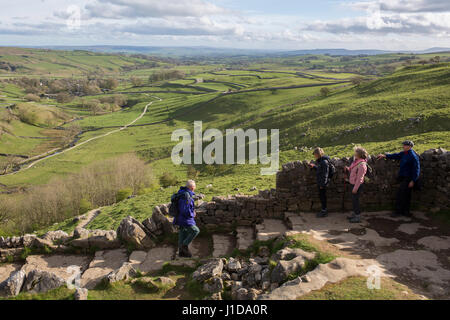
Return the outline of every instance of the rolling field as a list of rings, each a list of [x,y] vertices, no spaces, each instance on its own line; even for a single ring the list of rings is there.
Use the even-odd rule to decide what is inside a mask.
[[[42,160],[34,166],[11,175],[0,176],[0,189],[7,190],[45,184],[54,178],[74,173],[91,164],[127,153],[135,153],[149,164],[156,179],[164,173],[171,172],[179,183],[187,178],[187,166],[173,166],[170,157],[171,149],[177,143],[170,140],[172,132],[177,129],[186,129],[192,132],[194,121],[203,121],[203,129],[253,128],[280,129],[280,164],[293,160],[312,159],[310,148],[320,145],[333,157],[349,155],[354,144],[362,144],[372,153],[397,150],[400,142],[406,138],[414,139],[420,152],[433,147],[450,148],[450,113],[449,106],[450,64],[445,62],[422,65],[402,66],[398,59],[404,55],[386,55],[343,59],[327,56],[308,56],[256,59],[244,67],[234,68],[222,64],[206,65],[186,65],[155,59],[158,65],[147,69],[145,65],[151,60],[122,55],[2,48],[0,60],[22,65],[14,75],[58,78],[73,73],[80,77],[100,69],[103,74],[119,77],[118,87],[104,94],[85,96],[75,96],[71,102],[59,103],[53,98],[36,102],[24,102],[25,90],[10,81],[0,82],[0,103],[14,104],[35,115],[33,123],[26,123],[15,117],[9,122],[1,121],[0,152],[35,156],[56,148],[66,148],[68,141],[62,137],[72,127],[81,132],[75,144],[103,135],[132,122],[132,126],[84,144],[77,148]],[[250,194],[258,192],[250,189],[268,189],[275,185],[275,176],[259,176],[260,165],[246,165],[237,166],[199,167],[198,185],[200,191],[209,197],[239,192]],[[168,187],[151,191],[107,208],[92,223],[92,228],[115,228],[123,217],[130,214],[140,218],[150,215],[152,206],[166,201],[175,188]],[[80,106],[83,101],[97,100],[120,92],[132,103],[113,112],[103,112],[95,115]],[[363,83],[350,82],[358,73],[343,71],[347,65],[357,66],[367,59],[374,63],[397,64],[396,71],[381,77],[361,73]],[[162,66],[186,72],[185,78],[148,83],[147,79],[151,74],[163,70]],[[130,77],[140,76],[142,84],[138,86],[132,85]],[[145,106],[153,102],[146,113],[140,118]],[[62,224],[51,227],[65,226],[67,221],[54,221]],[[309,64],[325,64],[320,69]],[[0,108],[0,115],[8,111]],[[131,66],[140,70],[128,70]],[[328,89],[325,95],[322,88]]]

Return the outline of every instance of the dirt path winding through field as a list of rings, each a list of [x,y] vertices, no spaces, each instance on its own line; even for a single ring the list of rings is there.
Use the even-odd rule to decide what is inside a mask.
[[[100,139],[110,135],[124,130],[133,125],[138,121],[143,118],[143,116],[147,113],[148,109],[155,101],[150,101],[145,107],[142,113],[135,119],[131,122],[117,129],[113,130],[101,135],[93,137],[89,139],[79,143],[71,147],[67,148],[63,150],[57,150],[50,154],[46,155],[48,152],[34,158],[39,158],[18,170],[4,175],[3,176],[13,175],[19,172],[24,171],[33,167],[37,164],[43,161],[48,159],[75,149],[92,141]],[[160,101],[164,101],[160,97],[152,96]]]

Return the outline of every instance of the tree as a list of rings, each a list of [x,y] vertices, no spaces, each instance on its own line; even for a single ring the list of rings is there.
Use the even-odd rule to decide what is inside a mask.
[[[0,159],[0,169],[2,172],[2,174],[6,174],[8,171],[13,170],[16,168],[20,161],[21,160],[17,157],[13,156],[8,156]]]
[[[30,93],[26,95],[25,95],[24,99],[28,101],[40,102],[38,101],[40,101],[40,97],[39,96],[35,94]]]
[[[322,89],[321,87],[320,94],[325,97],[329,95],[331,93],[330,89],[329,89],[325,87],[323,87]]]
[[[137,77],[132,76],[130,79],[131,83],[132,83],[133,87],[137,87],[142,86],[143,82],[142,79],[141,79]]]
[[[72,101],[73,99],[73,97],[69,94],[65,92],[64,92],[57,94],[56,99],[56,101],[59,103],[68,103]]]
[[[352,84],[356,85],[360,85],[363,81],[364,79],[362,77],[358,76],[354,77],[351,80]]]

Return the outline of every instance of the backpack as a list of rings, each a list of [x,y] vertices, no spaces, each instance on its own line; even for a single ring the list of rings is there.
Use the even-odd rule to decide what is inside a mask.
[[[372,167],[366,162],[361,162],[358,166],[364,163],[366,163],[365,164],[367,168],[366,174],[364,178],[364,183],[368,183],[373,179],[374,175],[374,171]]]
[[[186,196],[188,200],[189,200],[191,196],[190,196],[189,192],[186,192],[182,193],[176,193],[171,196],[171,202],[169,206],[169,216],[174,217],[172,218],[177,218],[179,214],[179,210],[178,205],[179,200],[184,196]]]
[[[332,177],[336,174],[336,168],[334,164],[329,160],[328,159],[329,169],[328,179],[330,179],[331,181]]]

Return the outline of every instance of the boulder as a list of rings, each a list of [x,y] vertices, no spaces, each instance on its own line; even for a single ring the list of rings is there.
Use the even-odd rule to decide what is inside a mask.
[[[137,272],[136,271],[133,267],[131,263],[127,262],[124,262],[121,267],[112,272],[108,274],[106,278],[109,283],[113,283],[118,281],[127,280],[135,276],[136,276]]]
[[[65,280],[55,274],[45,271],[35,269],[26,274],[26,279],[24,283],[22,291],[32,292],[35,293],[46,292],[50,290],[58,288],[66,284]]]
[[[121,245],[120,241],[117,239],[117,235],[116,231],[110,230],[94,230],[91,234],[88,239],[89,245],[90,248],[94,248],[102,250],[109,249],[115,249],[120,247]]]
[[[172,287],[176,285],[175,281],[168,277],[159,277],[155,279],[155,282],[159,283],[163,286],[168,287]]]
[[[214,259],[209,262],[201,266],[194,272],[192,276],[194,280],[201,282],[202,282],[214,277],[220,277],[222,273],[223,269],[223,263],[222,259]]]
[[[300,256],[304,258],[305,259],[310,260],[314,259],[314,258],[316,254],[312,252],[307,252],[301,249],[297,248],[284,248],[278,251],[277,251],[273,258],[276,260],[290,260],[296,257]]]
[[[230,257],[232,258],[229,258],[228,262],[224,268],[230,272],[237,272],[240,268],[241,270],[241,263],[237,259]]]
[[[69,235],[65,232],[61,230],[56,230],[58,231],[50,231],[43,235],[42,239],[53,242],[63,242],[69,239]]]
[[[274,268],[272,272],[271,277],[272,282],[276,283],[280,283],[286,280],[290,274],[294,273],[300,270],[305,266],[306,260],[303,256],[299,256],[289,261],[283,260],[279,261],[275,268]]]
[[[155,244],[151,237],[150,233],[146,231],[146,227],[138,221],[130,216],[129,216],[122,220],[117,230],[117,234],[121,240],[133,246],[138,249],[143,249],[150,248],[154,247]]]
[[[74,294],[74,299],[77,300],[87,300],[88,298],[88,289],[84,288],[76,288],[76,290]]]
[[[23,286],[25,279],[26,275],[24,271],[20,270],[17,271],[11,274],[9,278],[0,284],[0,293],[7,296],[15,296],[19,294]]]
[[[224,284],[222,279],[218,277],[214,277],[204,282],[203,290],[210,293],[217,293],[222,292],[224,288]]]
[[[89,235],[89,230],[85,229],[81,227],[76,227],[74,231],[73,236],[76,239],[83,238],[87,238]]]

